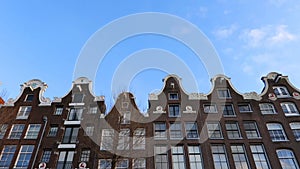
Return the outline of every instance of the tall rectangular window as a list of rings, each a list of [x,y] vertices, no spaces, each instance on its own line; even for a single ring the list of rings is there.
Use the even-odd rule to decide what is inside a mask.
[[[170,132],[170,138],[173,139],[181,139],[182,137],[182,124],[179,122],[174,122],[176,123],[171,123],[170,126],[169,130]]]
[[[160,122],[159,123],[155,123],[154,126],[154,138],[159,139],[165,139],[167,138],[166,133],[166,123]]]
[[[298,116],[299,114],[299,113],[294,103],[289,102],[285,102],[280,104],[284,113],[285,113],[285,116],[291,116],[295,115]]]
[[[263,169],[269,169],[271,168],[269,163],[268,160],[267,155],[264,148],[262,144],[257,144],[259,145],[250,145],[251,152],[256,166],[256,168]]]
[[[298,142],[299,140],[300,142],[300,122],[293,122],[289,124],[293,132],[294,136]]]
[[[172,162],[173,168],[178,169],[183,169],[187,168],[185,166],[185,159],[184,155],[183,146],[173,146],[171,147],[172,157]]]
[[[158,145],[154,147],[155,163],[155,169],[167,169],[168,167],[168,160],[167,147],[165,146],[158,146]]]
[[[212,145],[211,148],[212,153],[213,157],[213,160],[215,168],[220,169],[229,169],[227,155],[226,156],[226,151],[224,145]]]
[[[20,139],[22,135],[25,125],[23,124],[14,124],[11,129],[10,133],[8,137],[10,139]]]
[[[169,107],[169,117],[180,117],[180,106],[177,104],[170,104]]]
[[[133,137],[133,149],[137,150],[144,149],[145,149],[146,140],[144,139],[146,139],[145,136],[145,129],[143,128],[138,128],[134,130]]]
[[[102,150],[112,150],[113,146],[114,134],[114,130],[112,129],[104,129],[103,128],[102,133],[100,148]]]
[[[30,124],[28,127],[27,131],[25,135],[25,139],[37,139],[41,126],[41,124]]]
[[[54,115],[61,115],[63,111],[63,106],[57,106],[55,110]]]
[[[82,149],[80,157],[80,161],[84,162],[88,162],[90,158],[90,150],[88,149]]]
[[[146,159],[144,158],[135,158],[137,159],[133,159],[133,169],[146,169]]]
[[[117,149],[120,150],[128,150],[130,145],[129,142],[130,144],[130,129],[121,129],[119,133],[119,136]]]
[[[225,104],[227,105],[223,105],[221,106],[223,113],[223,115],[224,117],[228,117],[235,116],[235,112],[232,104]]]
[[[71,144],[69,143],[73,144],[76,143],[77,139],[77,137],[79,129],[78,127],[67,127],[65,128],[65,132],[64,134],[62,143],[67,144]]]
[[[16,119],[27,119],[31,111],[32,107],[30,106],[20,106]]]
[[[236,122],[226,122],[225,127],[226,127],[227,135],[229,139],[237,139],[242,138],[239,128],[238,123]]]
[[[8,124],[0,124],[0,139],[3,139],[5,135],[7,130]]]
[[[16,145],[4,145],[0,158],[0,168],[9,168],[11,164],[13,158],[16,150]]]
[[[83,109],[81,108],[71,108],[68,119],[70,121],[80,121],[82,116]]]
[[[51,155],[51,152],[53,151],[49,150],[44,150],[41,160],[41,162],[49,163]]]
[[[276,114],[277,113],[275,109],[273,104],[269,103],[260,103],[259,105],[261,113],[264,114]]]
[[[219,139],[223,138],[222,132],[219,122],[208,122],[207,125],[208,137],[211,139]]]
[[[280,141],[286,141],[288,140],[285,133],[283,128],[281,124],[277,123],[268,123],[267,126],[267,128],[269,132],[271,138],[273,142]]]
[[[199,138],[197,123],[193,122],[186,122],[185,125],[186,138],[189,139],[195,139]]]
[[[203,167],[202,161],[202,157],[200,149],[200,146],[188,146],[189,159],[190,163],[190,168],[193,169],[202,169]]]
[[[131,112],[129,111],[125,111],[127,112],[124,112],[121,118],[121,124],[130,124],[131,114]]]
[[[72,164],[74,156],[74,153],[76,152],[72,151],[61,151],[59,154],[58,162],[57,163],[57,168],[55,169],[71,169],[73,167]]]
[[[258,128],[255,121],[247,121],[243,123],[247,138],[250,139],[260,138],[260,136]]]
[[[229,90],[230,89],[218,89],[217,92],[218,92],[218,96],[220,99],[224,99],[231,98],[231,96]]]
[[[31,157],[32,154],[34,149],[34,145],[22,145],[20,149],[20,152],[19,153],[14,167],[17,168],[27,168],[29,164]]]
[[[58,130],[58,126],[51,126],[48,134],[49,137],[55,137],[57,134]]]
[[[233,158],[234,162],[236,168],[243,169],[249,169],[249,166],[247,156],[243,145],[232,145],[231,148]]]
[[[294,155],[294,154],[291,150],[285,149],[280,149],[276,150],[277,155],[279,159],[282,169],[299,169],[299,166],[297,160]]]

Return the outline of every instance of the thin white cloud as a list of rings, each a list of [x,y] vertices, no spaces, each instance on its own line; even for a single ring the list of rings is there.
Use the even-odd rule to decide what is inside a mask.
[[[295,40],[297,36],[294,34],[290,33],[287,29],[287,25],[278,25],[276,26],[270,25],[259,28],[249,29],[244,30],[242,34],[241,33],[240,38],[244,40],[247,46],[252,47],[272,47],[278,45],[280,45],[287,42]]]
[[[224,39],[229,37],[230,36],[237,30],[237,26],[233,24],[231,26],[227,27],[222,27],[218,29],[213,32],[216,37],[220,39]]]

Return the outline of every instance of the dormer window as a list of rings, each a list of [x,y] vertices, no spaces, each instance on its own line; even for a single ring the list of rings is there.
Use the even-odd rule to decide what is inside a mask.
[[[229,89],[219,89],[217,90],[218,94],[218,97],[222,99],[232,98],[231,97]]]
[[[83,101],[83,97],[84,95],[80,93],[77,93],[73,95],[73,103],[82,103]]]
[[[81,108],[71,108],[68,119],[70,121],[80,121],[82,116],[83,109]]]
[[[25,102],[32,102],[34,98],[34,95],[32,94],[27,94],[25,100]]]
[[[289,97],[290,95],[286,87],[282,86],[275,86],[277,87],[273,87],[274,93],[275,93],[277,97]]]
[[[124,112],[123,116],[121,118],[121,124],[130,124],[130,120],[131,112],[129,111],[125,112]]]
[[[169,100],[179,100],[178,93],[169,93]]]

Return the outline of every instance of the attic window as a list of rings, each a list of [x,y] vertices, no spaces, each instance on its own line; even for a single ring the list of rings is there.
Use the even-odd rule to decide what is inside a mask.
[[[178,100],[179,99],[178,94],[179,93],[169,93],[169,100]]]
[[[273,87],[274,93],[275,93],[277,97],[289,97],[290,96],[288,91],[286,87],[282,86],[275,86],[277,87]]]
[[[25,100],[25,102],[32,102],[34,97],[34,95],[32,94],[27,94]]]
[[[218,89],[217,93],[218,91],[218,97],[222,99],[231,98],[230,92],[229,89]]]
[[[82,103],[83,101],[83,97],[84,95],[80,93],[77,93],[73,95],[73,103]]]
[[[171,88],[175,88],[175,84],[174,83],[170,83],[170,86]]]

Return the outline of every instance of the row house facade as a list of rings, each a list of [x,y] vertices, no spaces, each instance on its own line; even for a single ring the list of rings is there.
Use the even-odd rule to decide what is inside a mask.
[[[104,96],[95,96],[92,92],[92,82],[84,77],[75,80],[70,91],[64,97],[56,97],[52,100],[43,96],[48,84],[36,79],[31,80],[21,85],[20,95],[15,99],[9,99],[0,109],[0,168],[42,168],[65,169],[85,168],[96,169],[196,169],[299,169],[300,155],[300,116],[299,112],[300,104],[300,91],[290,83],[288,77],[272,71],[262,79],[264,87],[260,95],[255,92],[241,93],[235,89],[229,78],[223,75],[218,75],[211,79],[212,86],[210,93],[187,93],[182,86],[180,77],[173,75],[169,75],[163,79],[163,86],[161,92],[149,94],[148,107],[147,112],[141,112],[136,104],[134,94],[127,92],[121,93],[115,100],[114,106],[107,111]]]

